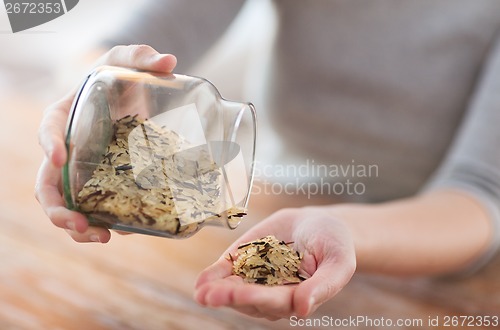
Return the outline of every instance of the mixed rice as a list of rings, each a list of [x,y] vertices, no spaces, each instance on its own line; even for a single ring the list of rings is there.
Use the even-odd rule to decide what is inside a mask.
[[[298,283],[305,279],[299,272],[302,256],[303,255],[296,251],[289,245],[293,244],[278,240],[275,236],[267,236],[260,239],[240,245],[238,248],[236,256],[229,255],[228,260],[233,261],[232,274],[242,277],[245,282],[268,285],[277,285]]]
[[[136,116],[126,116],[114,122],[114,133],[101,162],[93,172],[91,178],[86,182],[76,198],[79,209],[95,219],[163,232],[169,236],[186,237],[198,231],[203,221],[213,221],[225,215],[230,221],[245,215],[245,210],[237,207],[232,207],[221,212],[221,184],[222,176],[221,169],[217,167],[207,151],[199,150],[195,155],[181,151],[190,149],[189,143],[176,133],[147,120],[140,119]]]

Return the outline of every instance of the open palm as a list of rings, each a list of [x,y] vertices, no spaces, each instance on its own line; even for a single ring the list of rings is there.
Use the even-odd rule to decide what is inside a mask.
[[[264,317],[272,320],[293,315],[306,316],[310,314],[320,305],[337,294],[348,282],[354,272],[356,263],[353,243],[349,232],[343,223],[320,208],[309,207],[298,209],[287,209],[279,211],[269,217],[251,229],[230,246],[222,256],[216,262],[201,273],[196,284],[195,298],[200,304],[215,307],[224,306],[233,308],[243,313],[256,317]],[[295,285],[267,286],[245,283],[242,278],[231,274],[232,264],[226,257],[230,253],[235,255],[238,245],[268,235],[274,235],[280,240],[294,242],[293,247],[304,255],[301,265],[301,271],[310,276],[307,280]]]

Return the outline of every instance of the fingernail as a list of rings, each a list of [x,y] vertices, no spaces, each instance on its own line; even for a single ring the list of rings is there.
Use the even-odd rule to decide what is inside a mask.
[[[89,238],[92,242],[96,242],[100,243],[100,237],[98,235],[94,234],[89,237]]]
[[[66,225],[66,228],[72,230],[72,231],[76,231],[76,226],[74,222],[72,221],[67,221],[65,225]]]

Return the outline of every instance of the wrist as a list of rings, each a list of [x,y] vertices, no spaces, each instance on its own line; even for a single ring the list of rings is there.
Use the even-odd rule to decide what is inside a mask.
[[[359,271],[368,272],[373,270],[376,264],[374,256],[370,256],[370,252],[376,251],[375,242],[372,235],[369,230],[369,226],[364,225],[365,219],[362,213],[367,206],[360,204],[339,204],[341,205],[329,206],[327,211],[338,220],[343,222],[350,233],[354,244],[356,258],[357,268]]]

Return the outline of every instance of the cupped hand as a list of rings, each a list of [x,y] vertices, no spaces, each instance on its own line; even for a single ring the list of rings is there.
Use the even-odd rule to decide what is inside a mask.
[[[72,91],[61,100],[48,107],[45,111],[39,130],[39,142],[45,153],[44,159],[39,169],[36,182],[35,195],[47,215],[55,226],[66,229],[69,235],[77,242],[107,242],[110,238],[110,231],[104,228],[89,226],[85,216],[77,212],[67,209],[61,193],[61,169],[67,158],[67,154],[64,140],[65,128],[75,91]],[[111,65],[164,73],[170,73],[176,65],[176,57],[170,54],[161,54],[149,46],[143,45],[132,45],[128,46],[116,46],[99,58],[95,65]]]
[[[196,283],[195,298],[198,303],[211,307],[229,307],[251,316],[266,318],[272,320],[289,317],[293,315],[304,317],[309,315],[319,306],[334,296],[349,282],[356,268],[356,261],[353,242],[349,231],[343,222],[320,208],[310,207],[306,208],[281,210],[272,215],[251,229],[230,246],[216,262],[201,273]],[[274,235],[280,240],[293,242],[294,249],[303,253],[301,268],[302,272],[308,274],[309,278],[297,284],[274,286],[244,283],[243,279],[231,274],[233,264],[226,258],[230,252],[233,256],[236,252],[239,245],[268,235]]]

